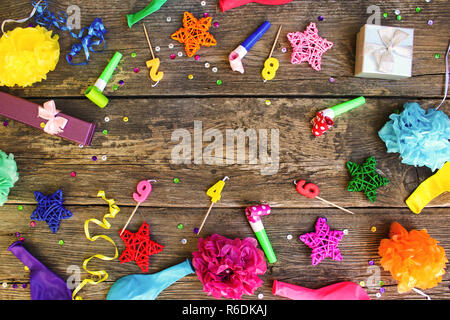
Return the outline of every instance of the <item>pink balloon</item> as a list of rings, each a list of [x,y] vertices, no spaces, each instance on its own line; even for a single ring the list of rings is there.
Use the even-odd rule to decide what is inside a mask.
[[[152,187],[149,181],[147,180],[143,180],[138,183],[136,192],[133,193],[133,198],[137,203],[141,203],[145,201],[146,201],[152,190]]]
[[[370,298],[365,290],[359,285],[355,283],[346,281],[347,282],[341,282],[317,289],[311,289],[275,280],[273,286],[273,294],[295,300],[370,300]]]

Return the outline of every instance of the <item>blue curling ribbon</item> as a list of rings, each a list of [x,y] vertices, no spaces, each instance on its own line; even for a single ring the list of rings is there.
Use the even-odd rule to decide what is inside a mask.
[[[72,37],[80,41],[80,43],[75,43],[72,47],[70,52],[66,56],[66,61],[72,65],[86,65],[89,61],[90,51],[95,52],[102,52],[106,46],[104,35],[107,31],[100,18],[95,18],[91,25],[80,30],[78,34],[74,33],[67,25],[67,14],[61,11],[56,15],[48,10],[48,4],[47,0],[32,0],[32,6],[36,8],[35,21],[38,24],[43,26],[48,29],[54,27],[60,30],[69,32]],[[78,63],[73,63],[72,60],[82,49],[85,55],[86,61]],[[103,48],[100,50],[93,49],[92,46],[98,46],[103,44]]]
[[[83,28],[78,35],[77,39],[81,39],[81,43],[75,43],[72,47],[70,53],[67,54],[66,57],[67,62],[72,65],[86,65],[89,60],[89,51],[96,52],[101,52],[105,49],[106,45],[104,35],[107,31],[102,22],[100,18],[95,18],[92,24],[88,27]],[[86,61],[79,63],[72,63],[71,61],[72,57],[76,56],[83,48],[86,57]],[[91,47],[103,44],[103,48],[100,50],[96,50]],[[87,30],[87,35],[83,37],[83,35]]]

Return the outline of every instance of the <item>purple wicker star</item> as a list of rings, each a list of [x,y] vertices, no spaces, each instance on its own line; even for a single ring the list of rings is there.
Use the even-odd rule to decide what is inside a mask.
[[[333,260],[342,261],[343,259],[340,253],[338,246],[343,237],[344,233],[336,230],[330,231],[330,227],[328,226],[326,218],[319,217],[315,227],[316,232],[309,233],[303,234],[298,238],[313,250],[311,255],[312,261],[312,265],[317,265],[323,260],[328,257],[332,258]]]
[[[44,196],[41,192],[35,191],[34,193],[36,200],[38,203],[36,208],[30,217],[30,219],[38,221],[46,221],[50,228],[53,233],[56,233],[59,227],[61,219],[66,219],[72,217],[72,212],[66,209],[63,205],[63,195],[62,190],[58,190],[53,194],[49,196]]]

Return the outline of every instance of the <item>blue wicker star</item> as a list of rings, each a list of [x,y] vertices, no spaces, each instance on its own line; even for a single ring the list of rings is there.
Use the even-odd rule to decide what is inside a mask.
[[[62,190],[58,190],[53,194],[49,196],[44,196],[41,192],[35,191],[34,193],[36,200],[38,203],[36,208],[31,215],[30,219],[38,221],[46,221],[50,228],[53,233],[56,233],[59,227],[61,219],[66,219],[72,217],[72,212],[66,209],[63,205],[64,200]]]

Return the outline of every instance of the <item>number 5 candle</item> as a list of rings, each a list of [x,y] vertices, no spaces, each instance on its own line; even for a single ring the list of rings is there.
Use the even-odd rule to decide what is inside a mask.
[[[271,263],[275,263],[277,260],[276,256],[273,250],[270,242],[264,227],[261,220],[261,216],[270,214],[271,210],[270,206],[262,204],[263,205],[253,206],[247,207],[245,211],[246,215],[251,227],[253,230],[270,264]]]

